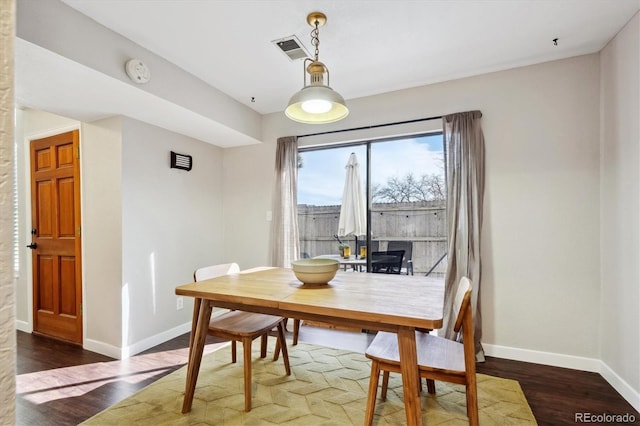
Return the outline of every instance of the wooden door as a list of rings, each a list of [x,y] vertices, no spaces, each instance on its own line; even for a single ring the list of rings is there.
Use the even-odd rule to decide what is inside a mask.
[[[82,301],[81,268],[80,180],[79,167],[79,132],[75,130],[70,132],[32,141],[30,145],[31,169],[32,240],[33,276],[33,294],[34,332],[77,343],[82,343]]]

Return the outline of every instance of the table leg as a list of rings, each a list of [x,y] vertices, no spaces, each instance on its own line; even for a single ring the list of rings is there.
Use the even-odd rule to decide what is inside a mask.
[[[411,327],[400,327],[397,334],[403,385],[403,393],[404,397],[407,422],[407,426],[420,426],[422,423],[422,418],[419,391],[419,373],[417,365],[417,354],[415,336],[415,329]]]
[[[196,333],[196,328],[202,300],[201,298],[194,298],[194,305],[192,317],[192,324],[189,343],[188,361],[191,357],[192,352],[193,348],[193,345]]]
[[[186,378],[185,393],[183,402],[182,413],[186,413],[191,410],[196,384],[204,348],[207,336],[208,326],[210,321],[212,310],[212,305],[206,300],[202,300],[200,304],[200,308],[195,329],[195,335],[192,340],[190,351]]]

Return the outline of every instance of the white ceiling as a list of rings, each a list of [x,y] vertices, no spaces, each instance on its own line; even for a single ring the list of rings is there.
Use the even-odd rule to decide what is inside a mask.
[[[290,61],[271,41],[295,34],[311,52],[310,28],[306,23],[306,15],[316,9],[328,16],[328,23],[320,29],[320,58],[330,70],[331,86],[347,100],[457,78],[595,52],[603,48],[640,8],[640,0],[480,0],[436,1],[282,0],[278,1],[186,0],[136,0],[118,1],[62,0],[67,4],[96,21],[173,63],[261,114],[283,111],[291,95],[303,86],[302,61]],[[38,97],[30,93],[31,104]],[[558,37],[557,47],[551,41]]]

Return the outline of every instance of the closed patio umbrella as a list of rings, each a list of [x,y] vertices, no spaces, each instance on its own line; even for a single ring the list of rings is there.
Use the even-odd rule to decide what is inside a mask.
[[[340,213],[338,229],[338,236],[354,235],[356,240],[356,246],[353,250],[357,250],[357,246],[358,236],[366,233],[366,208],[364,194],[360,177],[358,160],[355,153],[351,153],[345,169],[346,169],[345,182]]]

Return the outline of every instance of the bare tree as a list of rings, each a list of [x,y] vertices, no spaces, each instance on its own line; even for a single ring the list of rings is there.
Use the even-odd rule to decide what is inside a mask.
[[[389,202],[393,203],[423,201],[442,200],[446,199],[446,191],[443,177],[441,175],[431,174],[422,175],[420,179],[416,179],[412,173],[409,173],[402,178],[396,177],[389,178],[385,186],[375,185],[373,189],[373,198],[375,202]]]
[[[431,174],[427,175],[422,175],[420,183],[420,187],[424,189],[425,194],[427,194],[426,200],[434,200],[441,201],[446,199],[446,188],[443,176],[436,174]]]

